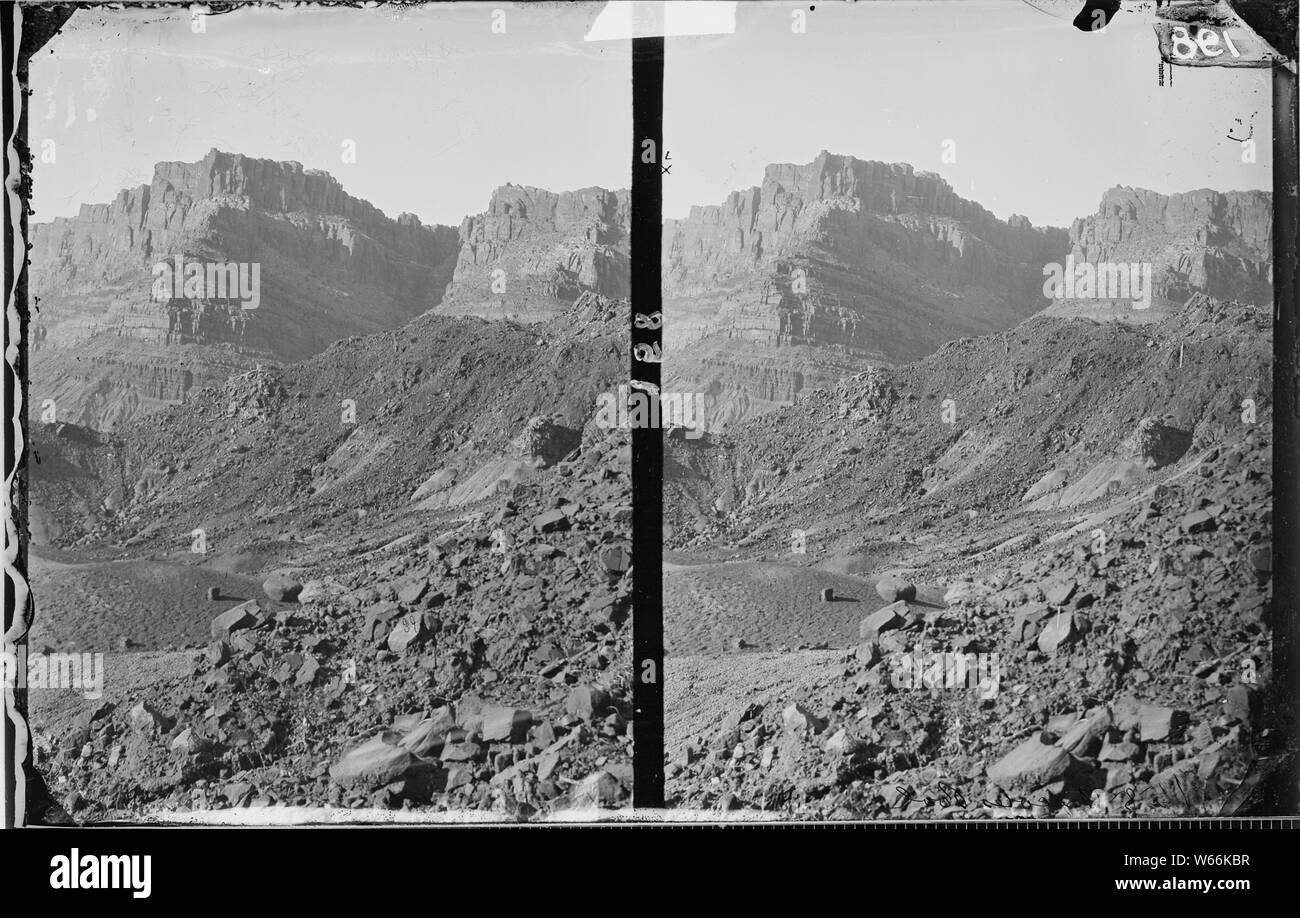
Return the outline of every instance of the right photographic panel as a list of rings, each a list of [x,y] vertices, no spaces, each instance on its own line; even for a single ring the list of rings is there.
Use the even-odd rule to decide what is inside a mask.
[[[1265,728],[1272,671],[1273,225],[1271,71],[1250,65],[1260,36],[1233,16],[1214,28],[1169,25],[1163,5],[1003,2],[739,4],[734,33],[666,39],[663,276],[665,768],[667,802],[685,819],[880,820],[1233,815],[1249,794]],[[1176,54],[1240,66],[1176,66],[1162,62],[1161,43]]]

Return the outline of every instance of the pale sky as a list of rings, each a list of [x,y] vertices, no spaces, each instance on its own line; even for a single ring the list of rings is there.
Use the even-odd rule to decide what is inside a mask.
[[[734,35],[668,39],[665,68],[665,141],[673,171],[664,177],[664,216],[684,217],[692,204],[719,204],[730,191],[761,184],[765,164],[776,162],[809,163],[821,149],[938,172],[963,196],[977,201],[1002,218],[1020,212],[1037,225],[1068,226],[1071,219],[1096,212],[1102,191],[1119,183],[1168,193],[1206,187],[1222,190],[1271,189],[1271,95],[1268,69],[1178,68],[1171,85],[1157,86],[1157,44],[1148,13],[1124,10],[1103,33],[1086,34],[1020,0],[933,2],[740,3]],[[1247,137],[1253,125],[1257,163],[1242,163],[1242,145],[1226,136]],[[792,32],[792,9],[810,10],[805,35]],[[942,163],[943,140],[956,141],[956,163]],[[1071,17],[1083,3],[1066,4]]]
[[[247,9],[206,19],[206,31],[194,35],[186,11],[82,11],[32,62],[30,138],[36,155],[33,200],[37,221],[75,213],[82,202],[107,202],[122,188],[149,182],[157,160],[199,160],[211,147],[323,169],[391,216],[410,210],[426,221],[453,224],[484,209],[492,189],[508,182],[558,189],[629,187],[630,63],[627,43],[581,41],[600,4],[558,4],[535,8],[490,4],[439,4],[413,9]],[[822,149],[939,172],[958,192],[998,214],[1024,213],[1036,224],[1061,225],[1094,211],[1104,189],[1120,183],[1166,191],[1271,188],[1271,101],[1267,69],[1179,68],[1170,86],[1158,87],[1155,39],[1147,13],[1124,10],[1103,34],[1085,34],[1020,0],[832,2],[740,3],[736,35],[669,39],[665,72],[665,138],[672,171],[663,177],[665,216],[683,217],[692,204],[717,204],[731,191],[759,184],[768,162],[808,162]],[[1243,163],[1238,141],[1253,129],[1257,163]],[[791,10],[808,8],[806,34],[791,32]],[[40,162],[43,140],[57,143],[55,163]],[[357,162],[342,162],[342,143],[356,140]],[[505,35],[491,32],[494,9],[505,11]],[[955,141],[956,163],[941,162],[944,140]]]
[[[76,213],[81,203],[107,203],[120,189],[150,182],[156,161],[198,161],[212,148],[262,158],[295,161],[333,174],[350,194],[368,200],[391,216],[408,210],[428,222],[454,224],[486,208],[492,189],[510,182],[561,191],[597,185],[612,189],[630,187],[631,67],[628,42],[582,42],[600,4],[567,4],[532,9],[499,3],[436,4],[415,9],[247,9],[205,18],[205,31],[195,35],[186,10],[77,10],[66,28],[32,59],[30,137],[34,155],[33,205],[38,223]],[[356,141],[356,163],[342,162],[343,141]],[[40,162],[44,140],[54,140],[55,163]],[[504,10],[505,34],[493,34],[493,10]]]

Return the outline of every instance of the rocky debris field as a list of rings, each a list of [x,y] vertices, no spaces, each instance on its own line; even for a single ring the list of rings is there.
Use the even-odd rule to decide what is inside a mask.
[[[77,818],[241,806],[426,806],[444,810],[485,809],[509,818],[527,818],[559,807],[626,806],[631,789],[629,709],[630,513],[628,490],[629,445],[615,438],[589,441],[580,452],[556,466],[553,486],[521,486],[490,516],[478,513],[458,528],[312,574],[305,583],[283,573],[267,578],[262,595],[213,618],[210,644],[193,654],[192,676],[116,704],[88,702],[66,723],[44,724],[37,742],[39,766]]]
[[[426,315],[397,331],[337,342],[318,357],[284,368],[262,367],[198,391],[189,402],[127,424],[111,435],[36,424],[34,448],[55,458],[31,471],[31,502],[51,524],[57,548],[122,545],[135,551],[192,553],[194,528],[203,529],[206,560],[249,552],[289,558],[312,543],[346,541],[362,545],[378,525],[391,524],[410,513],[436,474],[454,483],[509,455],[535,424],[564,427],[575,444],[602,392],[613,391],[626,370],[626,303],[588,294],[547,325],[525,327],[511,323]],[[544,467],[552,456],[521,457]]]
[[[1134,454],[1154,424],[1182,448],[1177,458],[1264,422],[1271,405],[1272,350],[1269,313],[1197,296],[1160,324],[1140,326],[1038,316],[1003,334],[953,341],[919,362],[896,368],[873,367],[720,436],[668,440],[665,451],[665,512],[669,547],[710,555],[738,548],[789,553],[792,530],[805,531],[809,545],[825,554],[843,550],[878,555],[901,543],[923,544],[938,539],[978,543],[992,521],[1006,520],[1024,510],[1083,507],[1155,482],[1174,468],[1170,454]],[[880,546],[863,537],[864,524],[879,532]]]
[[[433,813],[479,811],[500,819],[544,818],[560,810],[627,807],[631,796],[630,669],[631,518],[629,437],[591,423],[598,392],[625,367],[608,348],[627,329],[626,305],[587,297],[565,316],[568,328],[489,325],[480,320],[426,317],[403,331],[400,345],[383,335],[345,345],[335,358],[238,377],[188,404],[127,427],[108,442],[116,460],[96,467],[109,488],[136,481],[112,509],[100,503],[94,528],[73,540],[79,551],[110,544],[130,560],[194,553],[174,544],[201,519],[208,544],[204,564],[227,568],[257,564],[260,594],[237,602],[197,587],[190,603],[212,609],[207,641],[186,651],[185,673],[115,691],[110,669],[102,700],[33,707],[35,759],[52,797],[47,820],[166,819],[168,813],[242,807],[413,808]],[[474,468],[520,451],[528,474],[509,474],[479,499],[428,510],[414,494],[432,473],[458,462]],[[356,392],[357,424],[340,430],[337,399]],[[336,449],[354,439],[384,448],[339,458]]]
[[[946,608],[932,609],[900,601],[862,619],[859,645],[840,655],[837,681],[791,693],[774,690],[731,704],[719,721],[670,750],[669,787],[677,805],[705,809],[760,809],[811,818],[869,818],[1214,812],[1245,774],[1269,676],[1270,512],[1269,437],[1253,437],[1199,464],[1206,471],[1158,488],[1139,508],[1117,519],[1103,550],[1089,531],[1010,556],[981,576],[951,582]]]
[[[760,419],[737,432],[748,468],[676,443],[695,477],[679,490],[679,506],[701,523],[682,532],[681,552],[710,558],[784,554],[785,562],[848,570],[847,561],[903,571],[876,581],[883,607],[862,617],[857,638],[838,654],[836,676],[773,684],[768,655],[733,656],[736,683],[685,731],[668,730],[668,793],[675,806],[708,811],[755,811],[795,818],[964,818],[1215,813],[1224,807],[1250,766],[1270,676],[1272,421],[1263,395],[1253,416],[1242,407],[1244,378],[1270,379],[1269,343],[1251,314],[1198,299],[1171,325],[1136,330],[1077,323],[1077,335],[1056,320],[1030,320],[1011,337],[1046,339],[994,359],[904,368],[902,374],[855,381],[872,403],[853,428],[885,426],[886,434],[858,434],[866,457],[830,447],[844,432],[811,433],[829,410],[849,420],[863,407],[837,393],[815,393],[783,423]],[[955,430],[935,432],[906,414],[929,396],[901,383],[925,380],[981,415]],[[1077,501],[1041,502],[1125,451],[1134,470]],[[943,445],[981,434],[981,422],[1001,429],[1001,447],[969,469],[942,461]],[[1091,357],[1096,334],[1113,341],[1142,336],[1069,385]],[[725,658],[674,659],[671,670],[688,681]],[[1159,415],[1168,425],[1143,424],[1180,368],[1179,393]],[[968,358],[1002,349],[1001,336],[948,347]],[[807,529],[808,560],[789,555],[790,529]],[[963,376],[990,387],[982,401],[963,388]],[[1137,383],[1145,361],[1169,370]],[[1031,496],[1032,486],[1057,467],[1064,472]],[[908,587],[918,587],[943,601],[918,601]],[[760,482],[736,495],[732,481]],[[807,481],[820,481],[821,498],[807,492]],[[728,501],[699,506],[721,490]],[[999,388],[1010,377],[1031,385]]]

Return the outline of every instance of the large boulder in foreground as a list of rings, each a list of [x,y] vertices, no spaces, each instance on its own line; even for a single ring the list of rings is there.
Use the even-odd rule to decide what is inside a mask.
[[[861,640],[877,640],[881,634],[887,631],[903,627],[908,609],[906,602],[900,601],[884,607],[861,621],[859,628],[859,636]]]
[[[213,620],[210,627],[211,635],[214,640],[227,640],[235,631],[255,627],[259,621],[260,609],[255,600],[250,600],[224,612]]]
[[[303,585],[286,572],[280,571],[274,573],[264,581],[262,587],[265,594],[274,601],[281,602],[295,602],[302,591]]]
[[[1044,744],[1037,733],[1009,752],[988,769],[988,777],[991,783],[1004,788],[1016,788],[1032,790],[1054,782],[1064,775],[1071,763],[1071,756],[1059,746]]]
[[[385,731],[345,754],[328,771],[332,780],[340,784],[365,784],[371,786],[383,786],[399,779],[419,760],[407,749],[398,744],[400,736],[392,731]]]
[[[1185,454],[1192,444],[1192,433],[1173,426],[1164,418],[1148,417],[1141,420],[1122,445],[1123,458],[1134,458],[1144,467],[1152,470],[1162,468],[1176,462]]]
[[[888,603],[892,603],[900,601],[911,601],[916,599],[916,586],[912,583],[897,577],[887,576],[877,581],[875,589],[879,596]]]

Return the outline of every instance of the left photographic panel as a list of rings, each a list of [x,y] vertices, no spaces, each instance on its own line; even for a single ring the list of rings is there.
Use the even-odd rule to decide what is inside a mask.
[[[411,8],[240,8],[218,15],[167,8],[80,8],[30,60],[27,123],[31,165],[25,397],[27,633],[5,655],[28,732],[26,822],[272,823],[617,819],[632,806],[630,438],[602,409],[628,375],[631,66],[629,42],[584,40],[600,5],[445,4]]]

